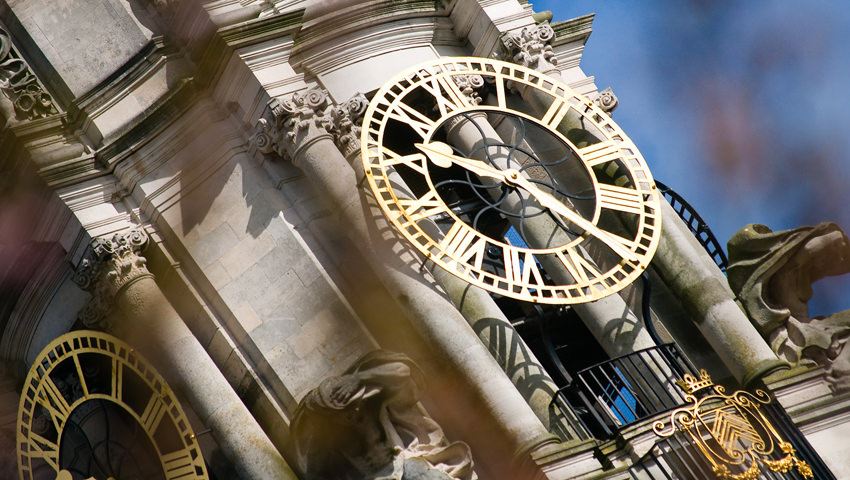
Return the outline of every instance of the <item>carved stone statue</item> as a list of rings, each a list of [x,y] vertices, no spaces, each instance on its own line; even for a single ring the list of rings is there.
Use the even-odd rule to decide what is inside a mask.
[[[299,405],[291,426],[292,446],[298,467],[308,480],[476,480],[470,450],[463,442],[448,442],[440,427],[424,411],[418,401],[418,395],[423,385],[423,375],[416,365],[406,356],[377,349],[360,358],[341,376],[328,378],[306,395]]]
[[[844,348],[850,334],[850,309],[823,317],[809,317],[808,302],[812,295],[811,284],[822,278],[850,272],[850,241],[836,224],[823,223],[816,226],[774,232],[764,225],[750,224],[739,231],[728,241],[729,263],[727,270],[730,285],[754,324],[780,358],[792,364],[817,364],[826,367],[834,391],[850,390],[850,348]]]

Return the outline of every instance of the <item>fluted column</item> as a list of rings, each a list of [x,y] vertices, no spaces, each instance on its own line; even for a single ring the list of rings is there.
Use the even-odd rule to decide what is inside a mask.
[[[519,458],[508,467],[515,470],[504,478],[523,478],[538,468],[530,463],[529,454],[553,439],[452,303],[438,288],[429,274],[420,270],[422,258],[399,240],[371,197],[358,188],[358,178],[322,123],[328,95],[322,90],[312,89],[297,93],[279,103],[273,102],[264,118],[260,120],[255,143],[261,149],[287,156],[334,205],[339,217],[345,224],[349,238],[408,317],[412,326],[432,351],[434,364],[452,371],[463,380],[463,391],[440,393],[471,398],[476,410],[464,412],[465,419],[456,418],[479,432],[479,437],[466,439],[474,447],[473,456],[488,456],[492,464],[509,466],[510,458],[498,457],[503,454]],[[483,438],[480,432],[486,432],[499,438]],[[486,452],[475,446],[485,446]]]
[[[746,384],[783,365],[752,325],[742,310],[736,304],[723,275],[700,246],[686,237],[692,236],[686,226],[672,208],[662,201],[662,224],[660,244],[652,263],[669,288],[680,301],[708,342],[737,379]],[[556,65],[557,61],[549,44],[554,37],[554,32],[548,24],[539,24],[503,36],[507,57],[517,63],[537,70],[561,81],[561,75]],[[587,140],[578,115],[567,115],[558,127],[559,131],[581,148]],[[525,88],[518,91],[524,100],[537,111],[544,112],[552,100],[534,89]],[[609,113],[617,106],[616,96],[610,90],[601,92],[596,101],[598,106]]]
[[[563,412],[571,418],[563,418],[553,414],[551,403],[558,387],[529,348],[488,292],[465,281],[439,267],[429,260],[424,265],[456,307],[544,425],[561,433],[565,441],[575,440],[581,437],[571,423],[578,424],[571,412]],[[359,94],[343,104],[328,109],[323,117],[322,124],[333,137],[337,145],[353,169],[359,184],[365,180],[365,173],[360,158],[361,150],[360,137],[362,118],[368,104],[366,97]],[[390,176],[396,195],[401,199],[412,199],[413,195],[403,178],[396,171],[391,171]],[[437,238],[442,238],[442,233],[435,223],[431,222],[430,229]]]
[[[141,254],[148,241],[147,235],[141,228],[106,239],[98,239],[93,242],[92,255],[81,263],[76,276],[77,283],[92,292],[92,299],[80,314],[80,320],[86,327],[107,330],[136,348],[155,364],[163,376],[187,398],[196,414],[212,432],[227,458],[244,480],[298,479],[205,350],[191,332],[160,289]]]

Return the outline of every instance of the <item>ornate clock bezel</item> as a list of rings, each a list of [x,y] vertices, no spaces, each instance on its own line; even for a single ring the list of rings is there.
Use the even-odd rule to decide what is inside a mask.
[[[59,464],[64,428],[68,419],[78,407],[91,400],[104,400],[119,407],[132,416],[145,433],[158,455],[165,478],[209,480],[201,450],[188,420],[174,393],[158,372],[133,348],[111,335],[94,331],[74,331],[56,338],[42,350],[28,373],[21,395],[17,421],[17,458],[19,479],[32,479],[32,459],[40,458],[58,473],[64,471]],[[80,357],[83,353],[107,357],[110,369],[110,393],[89,393]],[[73,361],[83,395],[70,402],[59,390],[50,375],[58,365],[66,361]],[[128,372],[136,376],[150,390],[151,395],[140,412],[124,400],[124,384]],[[163,453],[155,435],[162,421],[170,421],[178,434],[183,448]],[[34,432],[32,424],[36,417],[36,409],[39,404],[47,411],[57,435],[55,443]]]
[[[469,57],[451,57],[429,61],[406,70],[386,82],[376,93],[365,112],[361,136],[361,156],[368,185],[387,219],[417,250],[440,267],[468,282],[494,293],[536,303],[573,304],[592,301],[617,292],[635,280],[647,267],[658,246],[661,226],[660,196],[644,159],[629,137],[595,103],[559,81],[529,68],[497,60]],[[399,161],[388,153],[383,141],[389,119],[405,121],[427,142],[448,118],[463,113],[490,111],[520,116],[545,128],[583,161],[598,197],[604,188],[606,201],[610,203],[611,195],[633,195],[640,207],[637,231],[629,247],[638,261],[624,259],[611,268],[592,278],[586,278],[593,266],[566,254],[585,239],[585,235],[561,246],[542,249],[515,247],[477,232],[463,222],[443,203],[442,212],[452,217],[461,232],[447,232],[449,239],[435,239],[418,223],[422,218],[410,214],[400,203],[410,201],[398,196],[389,177],[390,167]],[[479,240],[465,238],[473,233],[487,242],[503,248],[506,264],[509,260],[514,268],[523,265],[521,274],[511,271],[511,278],[501,277],[482,270],[477,256],[475,265],[469,265],[470,251],[445,251],[449,247],[461,243],[468,245]],[[556,253],[572,275],[580,280],[572,285],[545,285],[527,283],[534,274],[525,265],[535,268],[532,254]],[[452,77],[467,77],[476,75],[491,79],[496,86],[495,105],[480,105],[461,99],[459,89],[451,96]],[[515,88],[535,88],[553,97],[552,103],[544,114],[537,117],[508,107],[509,82]],[[557,130],[557,124],[572,110],[579,114],[604,136],[600,142],[579,148]],[[441,116],[436,120],[427,119],[397,107],[407,94],[428,82]],[[617,186],[599,183],[593,170],[593,166],[614,161],[628,171],[634,188],[619,190]],[[428,161],[423,161],[421,166],[430,188],[434,192],[428,170]],[[596,200],[592,223],[599,219],[602,202]],[[433,89],[449,99],[438,99]]]

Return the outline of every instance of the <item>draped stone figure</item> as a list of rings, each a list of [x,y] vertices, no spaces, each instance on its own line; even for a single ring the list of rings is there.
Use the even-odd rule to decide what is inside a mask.
[[[832,223],[823,223],[816,226],[774,232],[764,225],[750,224],[739,231],[728,241],[729,263],[727,270],[729,283],[751,320],[779,357],[794,365],[803,364],[816,364],[824,366],[828,373],[828,379],[835,391],[850,390],[850,348],[845,348],[850,333],[850,309],[825,316],[809,317],[808,302],[812,295],[811,284],[822,278],[850,272],[850,240],[838,226]]]
[[[326,379],[300,402],[291,426],[292,445],[298,467],[308,480],[476,480],[470,450],[465,443],[448,441],[435,421],[428,416],[418,401],[418,395],[424,385],[424,377],[418,367],[405,355],[379,350],[361,356],[343,375]]]

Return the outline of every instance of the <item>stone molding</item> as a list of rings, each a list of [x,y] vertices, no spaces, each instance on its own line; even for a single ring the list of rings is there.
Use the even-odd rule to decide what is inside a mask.
[[[146,267],[146,259],[139,254],[148,245],[149,237],[143,229],[134,229],[129,231],[115,234],[110,239],[100,238],[93,240],[88,255],[80,263],[73,278],[75,283],[92,294],[90,301],[79,313],[78,319],[87,328],[108,329],[107,315],[112,308],[115,297],[124,287],[141,278],[153,276]]]
[[[4,29],[0,28],[0,91],[11,101],[14,108],[16,119],[20,121],[44,118],[58,113],[55,103],[51,95],[45,91],[30,67],[23,59],[13,44],[10,34]]]
[[[556,37],[553,28],[547,23],[542,23],[524,28],[519,32],[509,32],[502,36],[502,42],[505,48],[505,58],[511,60],[515,63],[547,74],[558,71],[557,66],[558,62],[550,42]]]

